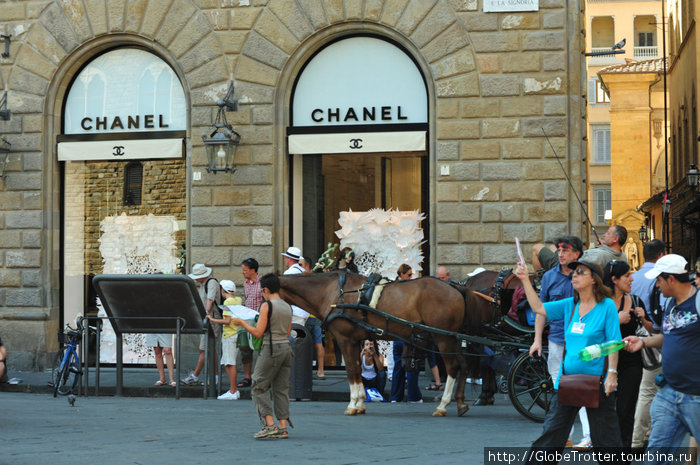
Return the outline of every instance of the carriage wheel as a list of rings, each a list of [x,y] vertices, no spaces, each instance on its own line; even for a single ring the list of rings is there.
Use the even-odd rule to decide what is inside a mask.
[[[514,362],[508,374],[508,394],[514,406],[521,414],[530,419],[539,422],[543,422],[553,395],[553,384],[547,369],[546,361],[542,358],[530,358],[529,353],[524,352]]]

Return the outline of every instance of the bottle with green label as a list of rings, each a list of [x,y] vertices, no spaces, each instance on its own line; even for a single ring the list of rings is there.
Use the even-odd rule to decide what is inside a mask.
[[[587,362],[602,357],[604,357],[610,354],[618,351],[624,348],[627,342],[620,340],[611,340],[613,341],[608,341],[598,344],[590,345],[579,351],[579,357],[582,361]]]

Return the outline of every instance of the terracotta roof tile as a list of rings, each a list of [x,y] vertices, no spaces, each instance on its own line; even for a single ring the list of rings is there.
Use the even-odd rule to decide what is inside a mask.
[[[616,65],[607,67],[600,70],[597,74],[629,73],[663,73],[664,68],[663,65],[663,58],[657,58],[641,61],[630,61],[622,65]],[[668,59],[666,62],[666,68],[668,71]]]

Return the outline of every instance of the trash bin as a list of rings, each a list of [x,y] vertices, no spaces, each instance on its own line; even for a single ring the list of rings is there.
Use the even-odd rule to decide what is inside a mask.
[[[292,324],[290,339],[292,346],[293,357],[290,381],[290,399],[303,400],[311,400],[312,396],[312,371],[313,353],[314,347],[310,332],[304,326],[297,324]]]

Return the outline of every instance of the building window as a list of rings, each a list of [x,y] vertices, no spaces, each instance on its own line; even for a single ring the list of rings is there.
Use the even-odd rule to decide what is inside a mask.
[[[588,99],[588,104],[610,103],[610,99],[607,93],[603,89],[601,81],[595,78],[589,80]]]
[[[124,173],[124,193],[123,204],[126,206],[130,206],[141,205],[142,199],[143,165],[139,162],[133,162],[126,165]]]
[[[593,133],[593,162],[597,164],[609,164],[611,160],[610,135],[610,126],[602,126],[600,127],[594,127],[592,131]]]
[[[655,43],[654,36],[653,32],[641,32],[639,33],[638,34],[638,46],[643,47],[651,47],[656,45]]]
[[[593,187],[594,213],[594,218],[595,224],[600,225],[606,224],[605,217],[605,213],[607,210],[611,210],[611,189],[609,185],[602,185]]]

